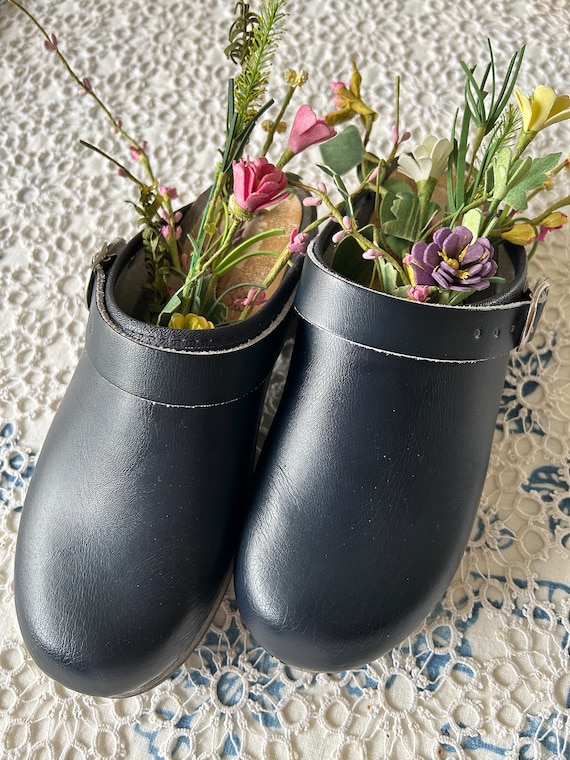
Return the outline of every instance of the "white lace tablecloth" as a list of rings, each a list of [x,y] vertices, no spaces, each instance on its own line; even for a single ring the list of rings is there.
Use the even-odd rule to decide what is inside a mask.
[[[81,758],[299,760],[570,758],[570,284],[569,233],[552,234],[531,267],[531,280],[542,274],[551,281],[551,295],[540,329],[531,347],[512,359],[504,391],[486,487],[470,543],[450,589],[422,627],[388,655],[351,673],[317,675],[289,670],[257,646],[244,629],[230,593],[202,643],[171,679],[140,697],[117,701],[76,695],[41,674],[23,648],[13,611],[12,564],[20,511],[37,453],[81,351],[86,314],[81,295],[89,262],[105,240],[135,233],[135,212],[124,201],[131,189],[101,159],[78,146],[80,136],[113,152],[120,145],[87,99],[80,97],[25,17],[0,0],[0,673],[0,757],[77,760]],[[461,95],[460,57],[472,64],[484,61],[489,36],[502,67],[518,46],[528,43],[520,84],[527,93],[540,83],[570,92],[570,6],[563,0],[368,0],[290,1],[289,35],[277,58],[279,67],[307,67],[312,75],[302,95],[321,114],[330,108],[329,81],[349,78],[351,57],[360,64],[366,100],[377,106],[386,127],[382,139],[388,148],[394,75],[402,75],[402,125],[419,140],[431,131],[446,136]],[[226,80],[232,70],[222,54],[234,0],[94,0],[88,2],[28,0],[71,59],[136,135],[146,140],[163,183],[178,186],[184,203],[209,184],[224,121]],[[569,125],[561,124],[538,136],[539,149],[569,151]]]

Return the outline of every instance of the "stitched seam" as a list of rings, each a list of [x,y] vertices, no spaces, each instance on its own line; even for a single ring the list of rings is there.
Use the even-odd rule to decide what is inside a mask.
[[[493,356],[488,356],[475,359],[467,359],[437,358],[411,355],[370,346],[347,338],[329,329],[310,320],[296,309],[297,312],[303,320],[312,326],[326,333],[352,345],[360,347],[377,353],[420,361],[426,361],[438,363],[469,364],[473,364],[498,358],[506,354],[510,353],[510,350]]]
[[[212,408],[231,404],[247,397],[263,386],[267,379],[268,375],[259,383],[253,388],[246,393],[234,398],[228,400],[215,403],[205,404],[179,404],[171,403],[150,399],[145,396],[137,394],[125,389],[102,374],[94,364],[86,350],[85,355],[94,371],[108,383],[122,392],[128,395],[142,400],[152,404],[166,407],[175,408],[195,409],[202,408]]]

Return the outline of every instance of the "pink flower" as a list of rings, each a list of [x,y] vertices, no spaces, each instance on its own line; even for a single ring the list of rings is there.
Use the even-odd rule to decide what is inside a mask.
[[[142,155],[141,150],[145,152],[148,144],[146,140],[144,140],[141,145],[140,148],[134,145],[130,145],[129,149],[132,160],[140,160]]]
[[[288,147],[295,155],[311,146],[325,141],[335,136],[336,132],[332,127],[328,126],[323,119],[317,119],[316,115],[311,107],[305,104],[299,108],[294,118],[289,137]]]
[[[344,83],[340,81],[334,81],[330,83],[330,85],[331,89],[336,93],[344,89],[347,89],[345,83]]]
[[[174,199],[178,198],[178,192],[176,188],[171,186],[167,186],[160,184],[158,186],[158,192],[162,195],[167,195],[170,199]]]
[[[309,239],[309,234],[305,232],[299,232],[297,228],[294,228],[291,233],[288,248],[289,253],[297,253],[304,255],[306,251],[306,247]]]
[[[418,285],[411,287],[407,294],[407,297],[412,300],[415,300],[419,302],[425,302],[429,295],[430,290],[430,286],[426,285]]]
[[[55,34],[51,34],[48,40],[44,40],[44,48],[51,52],[55,52],[58,46],[58,42],[57,38]]]
[[[263,304],[267,300],[265,292],[258,289],[254,287],[250,288],[246,297],[242,299],[237,299],[234,301],[234,305],[247,307],[252,306],[257,306]]]
[[[250,214],[278,203],[288,197],[287,185],[288,181],[283,171],[267,161],[265,157],[256,158],[253,162],[248,156],[247,160],[233,161],[234,193],[234,201],[238,208]]]

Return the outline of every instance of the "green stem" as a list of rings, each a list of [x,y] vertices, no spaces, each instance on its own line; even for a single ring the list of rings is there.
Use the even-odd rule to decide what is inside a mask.
[[[521,155],[536,136],[537,132],[530,130],[528,131],[523,131],[519,137],[511,162],[512,166]]]
[[[330,212],[330,216],[334,218],[343,229],[344,227],[343,220],[343,216],[338,206],[335,206],[328,196],[317,188],[312,187],[296,181],[290,180],[290,185],[304,190],[320,198],[325,204]],[[384,250],[362,235],[357,230],[353,229],[348,232],[358,243],[364,251],[372,248],[379,251],[384,259],[390,263],[400,274],[404,274],[401,264],[392,256]],[[315,226],[314,222],[313,225],[308,226],[305,231]]]
[[[154,182],[156,180],[145,152],[141,145],[139,145],[138,141],[126,132],[112,113],[108,107],[101,99],[92,88],[86,90],[86,94],[92,97],[100,108],[101,108],[119,134],[138,150],[141,156],[141,161],[149,177]],[[27,16],[43,35],[47,41],[51,43],[51,38],[49,34],[36,17],[17,0],[8,0]],[[71,77],[81,88],[85,89],[83,80],[74,70],[60,49],[57,46],[54,52],[65,68]]]
[[[280,110],[270,129],[262,150],[261,155],[265,156],[272,144],[275,133],[290,102],[297,86],[293,85],[290,85],[284,99]]]
[[[466,187],[468,188],[472,178],[473,173],[475,169],[475,160],[478,152],[481,146],[483,140],[486,133],[486,126],[484,125],[477,128],[474,139],[472,148],[471,161],[467,178],[466,183]]]

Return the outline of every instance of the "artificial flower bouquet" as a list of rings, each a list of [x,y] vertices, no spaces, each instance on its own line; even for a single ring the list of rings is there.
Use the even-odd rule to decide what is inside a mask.
[[[361,93],[361,76],[355,63],[349,85],[339,81],[331,82],[336,109],[324,117],[331,127],[357,117],[363,129],[350,126],[321,147],[323,161],[321,168],[343,197],[342,209],[330,199],[324,184],[311,189],[313,204],[325,204],[330,215],[338,222],[339,228],[331,240],[336,246],[332,263],[333,269],[365,286],[415,301],[454,305],[504,279],[497,272],[496,248],[504,241],[528,247],[528,259],[550,231],[566,225],[569,218],[559,210],[570,203],[568,194],[530,213],[529,206],[543,191],[552,191],[557,174],[569,168],[569,158],[558,152],[533,158],[525,153],[540,131],[570,117],[570,95],[557,95],[553,89],[539,84],[530,97],[515,88],[524,54],[524,46],[512,56],[502,83],[498,78],[492,48],[488,42],[490,57],[478,81],[474,68],[461,61],[465,76],[464,102],[447,137],[427,136],[409,151],[410,132],[400,130],[399,78],[396,82],[396,119],[391,131],[391,149],[386,158],[379,158],[370,146],[371,132],[379,114],[365,102]],[[354,210],[354,198],[368,190],[375,196],[372,219],[359,220]],[[344,177],[349,170],[356,168],[359,182],[356,191],[348,192]]]
[[[55,34],[48,32],[30,11],[17,0],[11,0],[36,26],[43,35],[45,49],[58,58],[77,85],[80,96],[92,98],[109,122],[111,130],[124,142],[130,162],[112,157],[98,147],[83,141],[83,145],[102,155],[115,166],[117,174],[131,181],[140,195],[134,204],[142,230],[147,274],[144,322],[179,329],[206,329],[247,317],[253,308],[266,301],[266,294],[293,254],[304,254],[309,235],[295,227],[288,229],[268,227],[251,235],[251,222],[265,210],[274,208],[288,198],[292,191],[284,167],[293,157],[312,145],[329,139],[336,134],[334,129],[316,116],[309,105],[301,105],[294,116],[279,160],[272,164],[266,156],[271,149],[276,135],[288,130],[283,118],[295,93],[308,79],[307,71],[287,69],[283,74],[288,88],[274,120],[264,120],[261,125],[267,134],[261,154],[253,158],[245,153],[252,131],[274,101],[265,99],[272,59],[283,31],[285,19],[285,0],[263,0],[258,14],[247,3],[237,2],[225,54],[238,66],[238,74],[228,82],[226,131],[209,193],[199,216],[190,229],[185,229],[182,211],[174,208],[173,203],[180,196],[177,189],[160,181],[152,165],[149,144],[133,136],[114,111],[99,95],[90,78],[77,73],[65,55]],[[261,281],[243,282],[236,276],[228,278],[228,273],[240,271],[249,259],[264,259],[270,262]],[[263,246],[265,241],[286,234],[287,241],[278,252]]]

